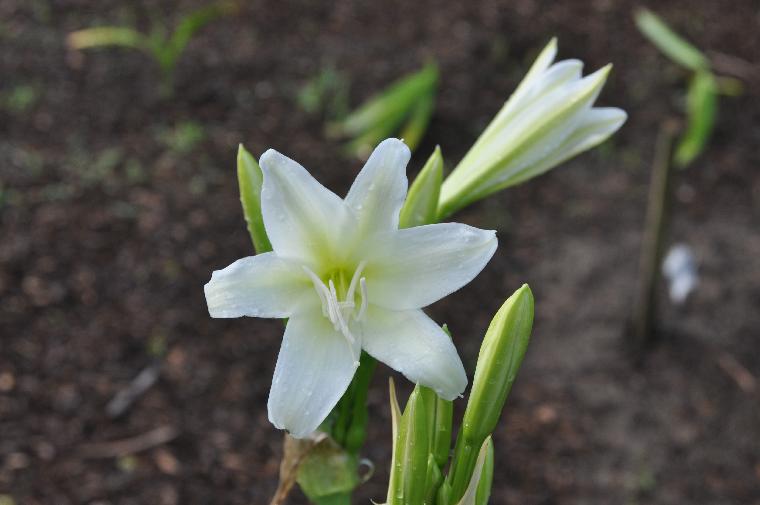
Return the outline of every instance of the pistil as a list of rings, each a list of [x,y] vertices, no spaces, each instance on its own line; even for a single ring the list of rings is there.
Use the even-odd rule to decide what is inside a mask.
[[[347,341],[355,360],[355,365],[358,365],[358,357],[355,349],[356,339],[350,328],[351,321],[361,321],[365,317],[368,303],[366,279],[361,275],[367,261],[361,261],[353,274],[347,290],[345,291],[345,278],[342,271],[330,276],[326,283],[307,267],[302,267],[312,282],[321,302],[323,316],[329,319],[336,331],[340,332]],[[361,303],[357,312],[356,296],[358,286]],[[339,286],[336,287],[336,278]],[[341,298],[345,293],[345,298]]]

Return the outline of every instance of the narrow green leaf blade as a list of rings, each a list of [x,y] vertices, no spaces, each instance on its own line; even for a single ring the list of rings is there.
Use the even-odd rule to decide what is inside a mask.
[[[223,1],[210,5],[204,6],[184,16],[177,27],[172,34],[168,42],[169,52],[169,64],[174,65],[194,34],[199,30],[214,20],[221,16],[233,13],[238,9],[237,3],[230,1]]]
[[[690,83],[687,95],[687,118],[688,126],[675,151],[674,158],[677,165],[682,168],[686,167],[703,152],[713,129],[717,108],[717,98],[718,88],[714,76],[709,72],[703,71],[695,73]]]
[[[709,69],[709,61],[705,55],[675,32],[657,15],[645,8],[636,13],[635,18],[637,27],[644,36],[674,62],[694,71]]]
[[[340,129],[346,136],[355,136],[372,129],[385,122],[389,121],[400,124],[414,103],[422,96],[428,94],[430,89],[437,83],[438,75],[437,65],[429,64],[421,70],[403,78],[391,85],[384,91],[372,97],[343,120],[340,125]]]
[[[146,36],[139,32],[130,28],[114,26],[103,26],[84,29],[69,33],[67,37],[67,43],[70,48],[78,50],[85,49],[109,46],[116,46],[127,47],[142,50],[148,50],[148,45]]]
[[[425,480],[425,498],[424,502],[426,505],[435,503],[435,497],[440,485],[442,481],[442,476],[441,471],[434,457],[431,453],[428,458],[427,468],[427,472]]]
[[[396,394],[395,383],[392,377],[389,380],[389,389],[392,429],[392,455],[388,491],[386,502],[387,505],[397,505],[401,504],[403,499],[402,460],[403,456],[401,448],[403,435],[402,420],[402,416]]]
[[[265,230],[261,209],[261,190],[263,182],[263,174],[258,163],[252,155],[240,143],[237,160],[237,171],[240,195],[245,221],[255,249],[258,254],[271,251],[272,247]]]
[[[486,476],[489,478],[489,482],[485,482],[483,486],[488,488],[488,492],[490,495],[490,479],[492,479],[493,460],[491,458],[491,476],[485,475],[487,468],[487,464],[489,452],[493,456],[493,449],[490,435],[482,444],[478,453],[467,487],[457,505],[480,505],[481,502],[477,502],[478,492],[481,488],[481,484]]]
[[[489,436],[486,440],[486,450],[485,459],[481,475],[477,487],[475,501],[475,505],[487,505],[489,500],[493,481],[494,467],[494,445],[491,437]]]
[[[410,116],[401,131],[399,136],[407,145],[411,151],[415,151],[426,131],[434,109],[435,101],[435,88],[431,88],[426,95],[420,97],[418,102],[411,111]]]
[[[429,441],[427,411],[424,402],[424,396],[419,385],[417,385],[410,396],[404,414],[402,423],[405,427],[403,470],[403,493],[405,505],[422,505],[426,494],[426,489],[425,485],[429,452],[428,439]]]
[[[399,228],[407,228],[434,223],[436,217],[441,185],[443,180],[443,160],[440,147],[437,146],[409,189],[405,203],[400,212]]]

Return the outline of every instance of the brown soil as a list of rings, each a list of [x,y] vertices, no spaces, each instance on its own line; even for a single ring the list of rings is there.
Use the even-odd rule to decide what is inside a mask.
[[[332,189],[345,192],[360,164],[340,155],[340,145],[323,137],[321,119],[299,110],[294,94],[328,64],[350,75],[352,104],[433,56],[441,65],[441,88],[433,123],[409,170],[414,173],[437,142],[452,167],[516,84],[537,50],[554,34],[560,38],[560,57],[581,57],[589,70],[614,61],[615,70],[600,102],[628,109],[631,119],[612,142],[535,181],[502,194],[457,216],[457,220],[499,231],[501,248],[474,283],[430,309],[436,320],[448,322],[468,369],[472,372],[480,337],[500,301],[525,281],[531,284],[538,303],[533,342],[495,438],[497,463],[492,503],[539,504],[760,504],[760,382],[760,324],[760,113],[755,82],[742,97],[722,99],[714,139],[707,153],[678,179],[672,238],[693,246],[700,266],[701,286],[685,307],[660,306],[661,340],[641,367],[634,367],[620,336],[631,305],[654,135],[663,116],[678,113],[684,76],[641,39],[631,22],[632,3],[608,1],[424,2],[254,2],[237,15],[214,23],[192,42],[178,68],[176,97],[160,99],[157,70],[139,53],[116,50],[69,54],[63,44],[67,32],[98,23],[135,23],[146,28],[152,13],[172,19],[203,2],[137,2],[66,0],[2,0],[0,8],[0,244],[0,494],[10,494],[17,504],[264,504],[274,489],[282,436],[267,422],[265,402],[282,330],[280,322],[246,319],[223,321],[207,317],[202,287],[212,271],[252,252],[238,203],[234,163],[238,141],[257,154],[272,146],[300,161]],[[760,46],[760,12],[752,0],[698,2],[661,1],[651,4],[701,47],[753,61]],[[356,503],[383,500],[390,446],[385,367],[381,367],[370,396],[373,421],[366,455],[378,465],[374,477],[358,492]],[[105,411],[110,399],[159,358],[163,364],[158,382],[115,420]],[[167,425],[169,441],[129,457],[113,457],[102,443],[136,437]],[[186,149],[166,141],[167,132],[190,120],[202,125],[203,139]],[[21,85],[33,90],[34,100],[19,109],[6,98]],[[291,503],[305,503],[297,492]]]

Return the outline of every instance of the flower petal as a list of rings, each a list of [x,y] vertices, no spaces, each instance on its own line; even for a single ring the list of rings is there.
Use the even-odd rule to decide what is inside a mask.
[[[345,201],[354,212],[361,230],[377,230],[381,231],[397,229],[399,213],[406,196],[407,188],[406,166],[410,158],[410,149],[399,139],[386,139],[375,148],[351,187],[346,197]]]
[[[449,336],[431,319],[422,310],[394,311],[370,305],[363,324],[362,346],[369,354],[403,374],[411,381],[432,388],[440,397],[451,401],[463,392],[467,384],[467,378],[463,365]]]
[[[210,315],[216,318],[230,318],[246,316],[273,318],[288,317],[298,302],[306,295],[313,294],[309,280],[300,266],[279,257],[272,252],[239,259],[224,269],[213,272],[211,280],[204,286],[205,295]]]
[[[389,309],[406,310],[424,307],[457,290],[472,280],[485,266],[496,250],[497,242],[494,230],[483,230],[459,223],[445,223],[428,225],[400,230],[396,232],[378,235],[368,242],[365,254],[367,265],[364,271],[366,279],[369,302]]]
[[[360,350],[358,340],[351,348],[343,335],[337,332],[329,321],[322,314],[319,305],[313,305],[305,310],[301,310],[289,319],[276,365],[268,402],[269,419],[278,429],[287,429],[295,438],[303,438],[318,428],[345,392],[354,375]]]
[[[260,157],[260,165],[263,171],[262,202],[262,213],[266,231],[275,252],[282,257],[290,257],[309,260],[314,260],[322,255],[328,255],[338,243],[338,238],[345,234],[350,213],[343,201],[313,178],[303,166],[270,148]]]
[[[539,161],[523,174],[514,180],[513,185],[536,176],[589,149],[593,148],[607,139],[623,125],[627,118],[626,112],[618,108],[593,108],[587,111],[576,126],[574,131],[563,142],[558,148],[550,152],[549,156]]]

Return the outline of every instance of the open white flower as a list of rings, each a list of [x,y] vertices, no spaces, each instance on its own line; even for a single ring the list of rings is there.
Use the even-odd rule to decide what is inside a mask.
[[[583,62],[573,59],[553,63],[557,50],[556,39],[552,39],[539,56],[521,83],[473,146],[445,181],[441,189],[439,216],[444,217],[465,206],[494,192],[530,179],[599,144],[620,128],[627,118],[626,112],[618,108],[599,108],[593,106],[607,78],[611,65],[606,66],[585,77],[581,77]]]
[[[277,363],[268,402],[269,418],[276,427],[289,430],[294,437],[305,437],[319,426],[345,392],[358,365],[361,349],[405,375],[409,380],[432,388],[443,398],[452,399],[462,393],[467,383],[466,373],[450,338],[421,309],[467,284],[480,272],[496,250],[496,233],[456,223],[436,224],[398,230],[399,213],[407,192],[406,166],[411,152],[400,140],[387,139],[375,149],[343,200],[316,181],[301,165],[271,149],[259,159],[264,178],[261,196],[263,221],[274,251],[241,259],[214,274],[204,289],[211,317],[242,317],[289,318]]]

